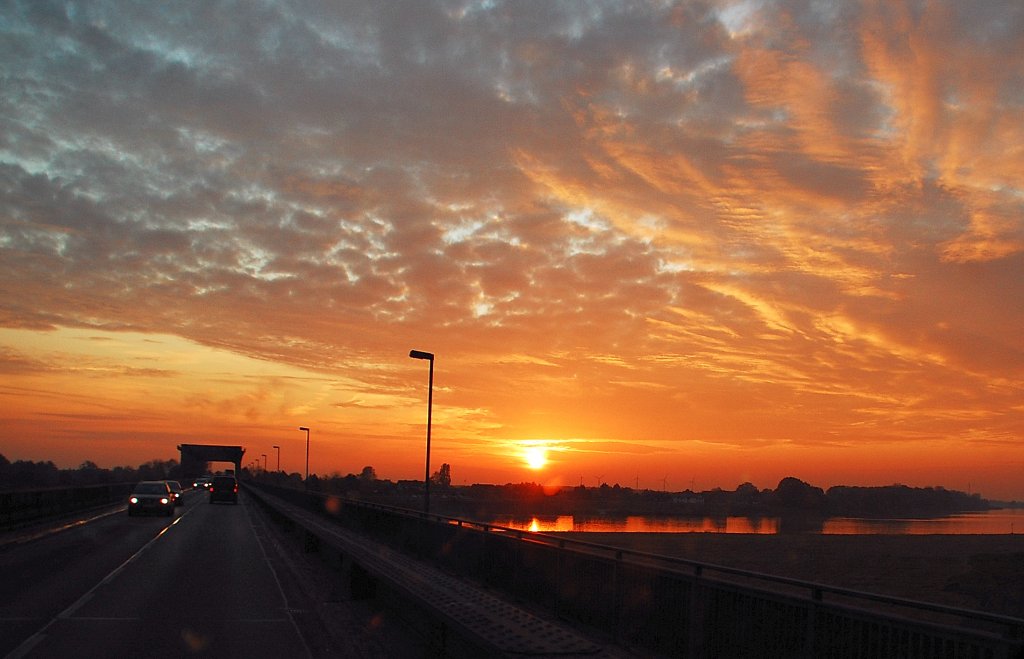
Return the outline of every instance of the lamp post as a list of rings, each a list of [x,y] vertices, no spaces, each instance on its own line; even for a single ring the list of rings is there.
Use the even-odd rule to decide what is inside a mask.
[[[276,471],[280,473],[280,446],[276,445],[275,444],[272,448],[276,449],[277,451],[277,467]]]
[[[429,360],[428,408],[426,438],[426,457],[425,478],[424,501],[424,512],[429,514],[429,494],[430,472],[430,452],[431,430],[432,402],[432,389],[434,365],[434,354],[427,352],[416,350],[411,350],[409,354],[409,358]]]
[[[305,484],[308,489],[309,467],[309,443],[310,429],[307,427],[299,427],[300,431],[306,431],[306,454],[305,477]]]
[[[261,454],[262,456],[263,472],[265,473],[267,469],[267,455],[265,454]]]

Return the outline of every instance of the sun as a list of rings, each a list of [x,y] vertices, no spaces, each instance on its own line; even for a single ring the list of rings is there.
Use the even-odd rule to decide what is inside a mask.
[[[538,470],[545,466],[548,460],[547,457],[547,452],[544,447],[536,446],[525,448],[524,455],[524,459],[527,466],[531,469]]]

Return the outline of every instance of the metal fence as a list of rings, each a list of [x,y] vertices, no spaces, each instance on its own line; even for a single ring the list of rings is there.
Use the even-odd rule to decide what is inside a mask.
[[[618,548],[413,511],[269,487],[277,496],[334,518],[339,523],[395,547],[580,624],[612,633],[623,646],[654,655],[680,657],[917,658],[1006,659],[1024,657],[1024,619],[882,596],[688,560],[629,551]]]

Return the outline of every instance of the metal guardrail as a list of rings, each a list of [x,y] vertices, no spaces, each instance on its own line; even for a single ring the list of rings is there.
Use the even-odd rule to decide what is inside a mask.
[[[980,620],[1005,626],[1008,632],[1024,638],[1024,619],[1003,615],[866,592],[710,563],[599,544],[581,540],[515,529],[484,523],[432,515],[434,519],[466,528],[475,528],[487,533],[496,533],[512,535],[519,541],[555,546],[561,549],[573,549],[611,558],[617,561],[633,561],[674,570],[684,568],[691,569],[693,575],[699,577],[711,574],[728,575],[775,586],[787,586],[803,591],[804,595],[816,601],[823,601],[826,594],[854,601],[872,602],[919,611],[926,611],[968,620]],[[415,515],[416,511],[404,511]]]
[[[336,523],[333,519],[281,499],[264,490],[250,489],[247,494],[259,503],[272,519],[297,533],[306,551],[316,551],[326,558],[342,583],[335,584],[357,600],[381,594],[390,602],[400,602],[401,614],[429,643],[428,655],[459,657],[569,656],[613,659],[624,656],[614,645],[589,638],[563,622],[534,614],[528,606],[519,605],[495,593],[405,552],[392,548],[365,534]]]
[[[577,622],[612,632],[624,646],[671,657],[940,657],[992,659],[1024,658],[1024,619],[863,592],[686,559],[657,555],[583,541],[377,504],[340,499],[281,488],[267,489],[407,552]]]

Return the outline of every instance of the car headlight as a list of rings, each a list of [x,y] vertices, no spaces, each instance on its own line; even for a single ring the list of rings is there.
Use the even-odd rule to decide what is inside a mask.
[[[138,497],[132,496],[129,501],[130,501],[131,504],[136,504],[139,502]]]
[[[163,498],[161,498],[160,503],[166,505],[168,502],[169,504],[169,499],[165,497]]]

